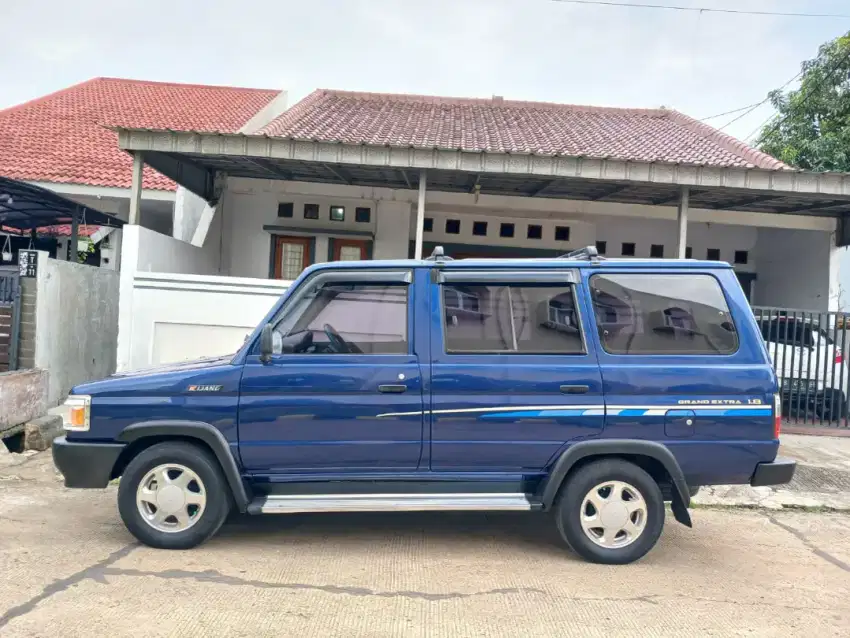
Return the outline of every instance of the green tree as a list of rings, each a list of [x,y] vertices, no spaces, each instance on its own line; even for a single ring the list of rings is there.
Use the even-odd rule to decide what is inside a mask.
[[[758,148],[792,166],[813,171],[850,171],[850,32],[821,46],[817,57],[802,64],[801,83],[799,89],[786,92],[778,90],[769,93],[769,99],[778,112],[777,116],[763,128],[757,141]]]

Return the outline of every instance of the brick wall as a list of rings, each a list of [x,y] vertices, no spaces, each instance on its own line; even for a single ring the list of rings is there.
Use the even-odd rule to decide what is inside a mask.
[[[35,367],[34,357],[35,353],[36,308],[37,288],[37,280],[33,278],[21,279],[21,297],[22,301],[19,348],[18,353],[18,369],[27,369]]]

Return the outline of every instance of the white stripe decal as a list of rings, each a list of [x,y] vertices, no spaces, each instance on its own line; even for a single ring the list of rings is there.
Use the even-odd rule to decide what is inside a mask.
[[[424,415],[471,414],[479,414],[520,411],[584,410],[583,416],[615,416],[626,410],[645,410],[644,414],[639,416],[664,416],[669,410],[750,410],[770,407],[765,404],[727,405],[689,404],[661,405],[617,405],[613,406],[595,405],[582,405],[561,404],[559,405],[505,406],[478,408],[438,409],[440,410],[400,412],[378,414],[377,418],[412,416]]]
[[[605,408],[603,407],[601,408],[596,408],[590,409],[584,412],[583,416],[605,416]],[[565,406],[569,409],[569,406]]]
[[[448,409],[425,411],[418,411],[380,414],[376,416],[380,417],[409,416],[424,414],[486,413],[499,412],[507,412],[527,410],[599,410],[604,411],[604,405],[578,405],[560,404],[562,405],[534,406],[504,406],[484,408]]]
[[[725,405],[691,404],[657,405],[617,405],[607,406],[609,414],[614,410],[642,409],[647,410],[663,410],[662,414],[669,410],[695,409],[708,410],[747,410],[765,408],[770,406],[766,404],[759,404],[745,405],[739,404]]]

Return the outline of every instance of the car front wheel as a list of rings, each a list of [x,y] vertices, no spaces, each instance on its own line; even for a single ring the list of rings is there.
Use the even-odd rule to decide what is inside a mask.
[[[577,554],[592,562],[610,564],[625,564],[640,559],[655,545],[663,529],[665,513],[662,493],[657,483],[646,471],[630,462],[619,459],[604,459],[585,465],[569,476],[561,491],[555,512],[557,525],[562,537]]]
[[[190,443],[180,442],[163,442],[144,450],[129,463],[119,483],[118,504],[121,517],[130,532],[139,540],[149,546],[165,549],[189,549],[204,542],[218,531],[229,513],[231,500],[228,487],[217,462],[208,451]]]

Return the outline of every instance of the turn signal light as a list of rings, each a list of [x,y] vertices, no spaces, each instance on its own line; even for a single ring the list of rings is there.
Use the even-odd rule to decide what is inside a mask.
[[[69,431],[85,431],[89,430],[90,422],[90,409],[91,397],[86,395],[70,395],[64,404],[69,408],[68,415],[68,420],[64,423],[64,428]]]

